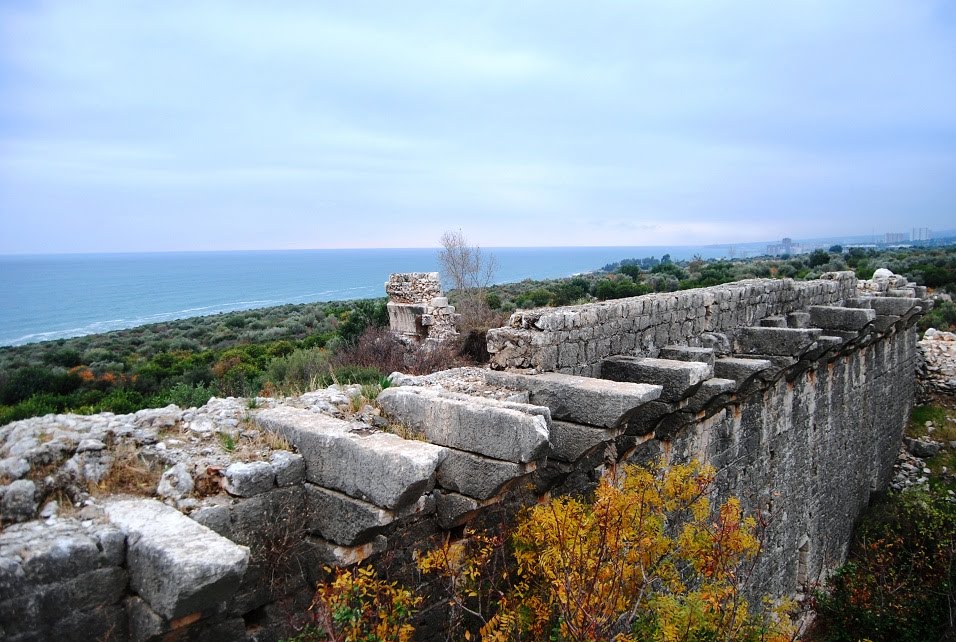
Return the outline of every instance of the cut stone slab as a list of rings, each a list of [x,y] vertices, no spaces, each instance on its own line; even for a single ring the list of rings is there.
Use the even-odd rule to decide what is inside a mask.
[[[873,323],[873,329],[877,332],[882,333],[886,332],[900,321],[901,317],[893,315],[878,315]]]
[[[497,503],[495,497],[489,500],[481,501],[456,493],[439,493],[437,501],[437,515],[439,524],[444,530],[460,526],[470,521],[481,508]]]
[[[783,328],[788,327],[787,321],[785,317],[781,316],[771,316],[760,320],[758,324],[762,327],[774,327]]]
[[[362,424],[350,423],[321,414],[293,407],[278,407],[261,411],[256,416],[256,422],[263,428],[280,434],[297,448],[306,461],[306,478],[312,482],[389,509],[395,509],[414,503],[420,496],[433,488],[436,469],[446,454],[445,448],[423,442],[403,439],[393,434],[373,431]]]
[[[235,544],[170,507],[152,499],[114,499],[106,502],[104,507],[109,520],[127,535],[127,562],[131,588],[160,615],[172,619],[214,607],[228,599],[238,588],[249,561],[249,548]]]
[[[370,541],[386,526],[396,519],[393,512],[338,492],[307,483],[306,487],[309,519],[307,530],[339,545],[352,546]]]
[[[695,394],[687,400],[686,411],[695,413],[701,411],[713,402],[718,400],[718,397],[726,396],[734,392],[737,388],[737,383],[734,379],[712,378],[703,382]]]
[[[549,416],[530,412],[536,406],[526,406],[527,411],[486,403],[482,398],[472,397],[468,400],[445,397],[432,390],[418,388],[399,387],[382,390],[376,401],[386,414],[415,430],[422,431],[430,442],[503,460],[519,463],[525,463],[547,456],[549,449]]]
[[[270,463],[262,461],[254,462],[237,462],[228,466],[224,472],[224,488],[231,495],[243,497],[249,497],[267,492],[275,486],[275,471]]]
[[[810,323],[810,313],[803,311],[795,311],[789,313],[786,315],[787,323],[787,327],[799,329],[808,327]]]
[[[443,460],[438,469],[438,485],[445,489],[479,499],[486,499],[497,494],[510,482],[535,470],[534,462],[524,464],[488,458],[458,450],[449,449],[447,457]]]
[[[701,362],[713,366],[715,359],[715,354],[713,348],[683,346],[672,345],[661,348],[658,358],[681,361]]]
[[[276,484],[281,487],[297,484],[305,480],[306,467],[304,459],[301,455],[285,451],[274,451],[270,459],[270,462],[276,474]]]
[[[916,298],[884,297],[874,297],[869,300],[870,307],[875,310],[877,315],[884,315],[903,316],[915,307],[920,304],[920,300]]]
[[[743,387],[755,378],[763,371],[770,369],[773,365],[769,360],[761,359],[730,357],[724,357],[716,360],[714,370],[716,378],[735,380],[737,390]]]
[[[811,325],[827,330],[857,331],[865,327],[875,319],[877,313],[875,309],[869,308],[853,308],[833,306],[810,306]]]
[[[814,328],[801,329],[793,328],[744,327],[739,329],[734,342],[736,353],[743,354],[764,355],[797,356],[811,348],[816,338],[822,334],[822,330]]]
[[[487,371],[487,380],[492,384],[528,390],[531,404],[549,407],[551,418],[607,428],[618,427],[626,423],[629,416],[646,403],[658,398],[663,390],[662,386],[648,384],[613,381],[555,373],[532,375],[495,371]]]
[[[615,429],[605,429],[574,423],[555,420],[552,424],[552,455],[548,458],[568,462],[575,462],[592,450],[614,440],[623,431]]]
[[[713,376],[713,367],[705,363],[662,359],[646,358],[618,355],[602,361],[601,371],[602,377],[613,381],[640,382],[659,385],[663,387],[659,400],[672,402],[693,394],[703,381]]]

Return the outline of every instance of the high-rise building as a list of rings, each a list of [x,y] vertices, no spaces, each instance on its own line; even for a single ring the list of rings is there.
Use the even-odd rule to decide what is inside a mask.
[[[932,239],[932,231],[928,228],[912,228],[910,239],[912,241],[928,241]]]
[[[902,243],[907,241],[907,235],[901,232],[899,233],[886,233],[884,236],[884,243],[889,244]]]

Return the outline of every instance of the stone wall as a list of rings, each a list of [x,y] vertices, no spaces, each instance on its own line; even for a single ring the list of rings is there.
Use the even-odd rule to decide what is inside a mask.
[[[384,288],[390,299],[387,305],[391,331],[406,339],[416,341],[427,340],[440,341],[457,334],[458,315],[442,294],[438,272],[424,273],[392,273]]]
[[[700,458],[719,468],[716,498],[735,495],[768,523],[766,545],[748,585],[751,592],[792,595],[842,562],[856,516],[889,480],[913,399],[917,318],[928,306],[917,287],[897,281],[894,288],[858,288],[854,279],[844,274],[808,283],[759,281],[573,308],[521,313],[490,342],[517,335],[523,347],[498,345],[497,356],[538,370],[461,368],[418,378],[396,373],[373,407],[350,403],[357,390],[332,388],[281,401],[213,400],[207,409],[145,411],[129,416],[49,416],[0,427],[1,504],[8,524],[0,536],[0,638],[18,641],[93,636],[109,639],[277,640],[300,621],[324,568],[367,561],[392,580],[414,586],[428,598],[418,617],[418,640],[445,640],[446,599],[415,570],[417,553],[472,528],[509,519],[517,509],[550,495],[591,490],[608,464]],[[137,444],[141,453],[166,469],[152,497],[73,496],[70,511],[44,515],[52,487],[83,493],[75,474],[105,475],[119,442]],[[221,432],[271,445],[258,452],[218,448]],[[574,366],[560,366],[561,337],[585,342]],[[634,340],[634,349],[614,352],[631,339],[587,347],[612,327]],[[549,371],[579,368],[596,377]]]
[[[600,376],[600,362],[611,355],[624,354],[656,356],[661,348],[671,343],[720,348],[719,339],[711,333],[731,334],[740,327],[755,325],[765,318],[807,309],[812,305],[827,305],[856,296],[857,280],[851,271],[825,274],[821,280],[800,282],[789,279],[758,279],[735,282],[714,287],[648,295],[585,305],[517,311],[512,315],[506,327],[488,331],[488,343],[492,367],[498,369],[517,368],[559,372],[594,377]]]

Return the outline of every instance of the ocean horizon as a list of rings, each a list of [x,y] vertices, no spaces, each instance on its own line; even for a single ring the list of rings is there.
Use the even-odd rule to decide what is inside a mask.
[[[156,322],[288,304],[384,297],[384,284],[392,272],[439,271],[437,249],[413,248],[407,249],[347,249],[23,255],[0,255],[0,290],[4,295],[0,310],[0,346],[11,346],[125,329]],[[619,260],[669,254],[677,261],[698,255],[711,259],[727,255],[727,246],[624,246],[618,247],[482,248],[483,252],[496,256],[495,284],[533,279],[561,278],[592,271]]]

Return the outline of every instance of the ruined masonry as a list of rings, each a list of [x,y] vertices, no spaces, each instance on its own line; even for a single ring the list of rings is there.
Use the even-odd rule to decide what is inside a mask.
[[[852,273],[831,273],[816,281],[748,280],[714,287],[568,307],[515,312],[507,326],[488,332],[491,367],[458,369],[417,377],[395,373],[374,407],[349,404],[358,389],[329,388],[286,400],[214,400],[199,410],[171,407],[121,416],[47,416],[0,426],[0,472],[4,529],[0,535],[0,637],[10,641],[108,638],[120,640],[278,640],[307,605],[324,566],[370,562],[393,579],[428,592],[414,568],[418,550],[510,516],[518,508],[554,494],[589,491],[609,464],[700,458],[718,468],[717,499],[736,494],[749,512],[759,511],[769,522],[768,538],[748,588],[756,593],[793,596],[843,562],[854,520],[890,479],[915,394],[916,320],[930,305],[924,289],[890,274],[859,283]],[[418,338],[444,332],[438,318],[453,318],[432,274],[392,275],[389,310],[394,327]],[[105,478],[125,447],[134,447],[140,459],[158,464],[163,472],[151,497],[89,495],[90,482]],[[418,639],[443,639],[445,601],[432,594],[418,616]],[[220,433],[256,448],[223,450]]]
[[[389,299],[387,306],[391,331],[408,340],[422,341],[427,340],[439,341],[457,334],[458,317],[453,306],[449,306],[447,298],[443,296],[438,272],[429,273],[399,273],[390,275],[389,281],[384,286]]]

